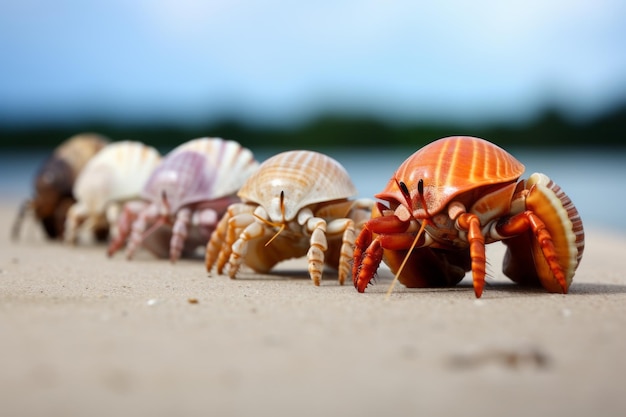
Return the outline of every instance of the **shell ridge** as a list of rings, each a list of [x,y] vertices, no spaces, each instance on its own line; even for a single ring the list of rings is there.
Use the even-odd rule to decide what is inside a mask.
[[[413,195],[416,195],[418,181],[423,178],[429,214],[438,213],[454,198],[461,193],[472,190],[478,187],[517,180],[524,171],[524,166],[506,151],[494,144],[483,139],[465,136],[443,138],[432,142],[419,149],[405,160],[394,174],[383,192],[376,194],[376,198],[384,200],[394,200],[403,205],[404,198],[396,183],[403,180]],[[416,216],[425,216],[424,210],[419,206],[414,210]]]
[[[321,153],[310,151],[288,151],[276,155],[263,162],[250,177],[240,190],[238,194],[243,200],[264,206],[273,220],[282,219],[282,215],[278,201],[281,191],[285,194],[285,218],[291,220],[304,207],[321,202],[351,197],[356,194],[356,190],[346,171],[337,161]]]
[[[82,200],[91,200],[87,204],[94,210],[102,211],[110,201],[122,201],[138,197],[144,185],[152,171],[158,163],[160,157],[157,150],[140,142],[126,140],[112,143],[101,149],[87,164],[77,179],[74,189],[77,197]]]
[[[169,185],[168,194],[172,196],[169,200],[173,212],[187,205],[223,197],[235,193],[247,177],[247,173],[242,173],[237,166],[256,165],[252,152],[246,149],[246,153],[240,153],[241,145],[235,141],[203,137],[186,142],[176,147],[167,155],[146,186],[143,193],[144,197],[154,201],[160,201],[159,182],[168,183],[167,176],[176,177],[175,186]],[[241,162],[241,156],[249,160]]]

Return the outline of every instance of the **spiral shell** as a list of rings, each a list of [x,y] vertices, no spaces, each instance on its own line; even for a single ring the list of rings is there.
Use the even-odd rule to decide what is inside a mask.
[[[301,209],[312,204],[348,198],[356,195],[357,191],[347,172],[337,161],[326,155],[312,151],[297,150],[284,152],[276,155],[263,162],[259,168],[242,187],[237,195],[244,200],[263,206],[273,221],[292,221]],[[281,209],[281,193],[284,201],[284,218]]]

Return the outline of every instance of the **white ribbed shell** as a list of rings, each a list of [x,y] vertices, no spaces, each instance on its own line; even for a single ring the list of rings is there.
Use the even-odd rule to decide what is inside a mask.
[[[218,138],[200,138],[183,143],[166,155],[161,164],[152,174],[142,193],[143,197],[158,203],[165,192],[172,213],[186,205],[207,201],[234,194],[246,180],[258,167],[258,163],[249,149],[243,147],[235,141]]]
[[[280,153],[263,162],[259,168],[242,187],[238,194],[244,201],[252,202],[260,205],[265,208],[272,221],[279,222],[283,220],[283,216],[281,212],[280,195],[284,192],[284,220],[292,221],[301,209],[312,204],[348,198],[356,195],[357,191],[346,170],[333,158],[317,152],[300,150]]]
[[[100,150],[85,166],[76,180],[73,190],[75,196],[79,202],[85,206],[90,213],[104,212],[107,204],[114,201],[123,201],[139,197],[141,191],[150,175],[159,163],[161,159],[159,152],[155,149],[140,142],[132,141],[122,141],[109,144]]]

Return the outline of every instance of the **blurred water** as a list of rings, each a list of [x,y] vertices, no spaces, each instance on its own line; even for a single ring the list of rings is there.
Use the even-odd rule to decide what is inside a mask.
[[[579,211],[586,226],[600,227],[604,229],[626,232],[626,216],[622,216],[622,208],[626,206],[626,196],[624,183],[626,179],[626,153],[621,151],[610,152],[570,150],[560,151],[536,151],[522,149],[520,150],[508,150],[526,166],[525,178],[533,172],[543,172],[554,180],[572,199]],[[414,150],[388,150],[381,149],[373,150],[333,149],[326,152],[343,164],[350,174],[358,190],[361,197],[371,197],[382,190],[395,170]],[[30,196],[34,176],[39,166],[47,155],[40,152],[13,152],[1,151],[0,156],[0,195],[2,200],[17,204],[21,200]],[[255,150],[256,157],[261,161],[275,153],[270,149]]]

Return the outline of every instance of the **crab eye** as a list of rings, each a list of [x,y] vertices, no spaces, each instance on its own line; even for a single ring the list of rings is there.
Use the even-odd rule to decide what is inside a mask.
[[[283,221],[285,221],[284,219],[285,215],[285,211],[284,196],[284,190],[281,190],[280,197],[280,208],[283,219]]]
[[[432,217],[429,212],[427,206],[428,206],[424,196],[424,183],[423,179],[420,179],[417,185],[419,200],[427,216],[427,218],[431,218]]]
[[[407,186],[403,181],[397,181],[397,183],[402,193],[404,198],[406,201],[407,207],[411,209],[412,207],[411,195]]]
[[[400,181],[399,184],[399,186],[402,192],[405,197],[406,198],[410,197],[410,194],[408,188],[404,182]]]

